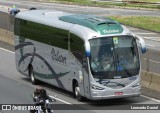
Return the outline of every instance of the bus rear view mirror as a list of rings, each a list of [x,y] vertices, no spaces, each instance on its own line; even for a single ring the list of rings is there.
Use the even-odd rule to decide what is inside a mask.
[[[141,46],[141,49],[142,53],[146,53],[147,49],[146,48],[144,39],[139,36],[136,35],[135,38],[138,39],[139,42]]]

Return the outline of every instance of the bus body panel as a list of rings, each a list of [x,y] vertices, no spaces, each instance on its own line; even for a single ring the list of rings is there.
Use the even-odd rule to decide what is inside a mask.
[[[70,71],[70,67],[63,64],[61,64],[61,62],[54,60],[53,59],[52,53],[53,49],[53,46],[51,46],[41,43],[28,39],[26,39],[24,43],[30,42],[34,45],[22,48],[21,49],[22,51],[23,49],[23,56],[21,53],[20,49],[16,50],[16,62],[18,69],[21,73],[26,73],[24,74],[28,75],[28,68],[27,70],[28,64],[32,64],[35,76],[38,80],[41,80],[51,84],[68,90],[71,91],[71,89],[69,89],[70,81],[68,81],[68,77],[66,76],[72,76]],[[68,57],[69,53],[68,52],[58,48],[58,49],[55,46],[54,48],[56,52],[58,50],[60,54],[63,56],[64,56]],[[32,48],[35,48],[35,51],[33,51],[34,49]],[[26,63],[25,61],[30,61]],[[24,65],[25,63],[25,67]],[[28,54],[29,53],[31,54]],[[60,70],[61,69],[63,70]],[[64,78],[65,77],[67,78]]]

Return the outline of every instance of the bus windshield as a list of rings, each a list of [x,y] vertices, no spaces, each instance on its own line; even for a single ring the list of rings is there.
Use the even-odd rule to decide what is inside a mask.
[[[91,48],[91,52],[90,61],[91,72],[94,78],[114,79],[117,78],[124,78],[134,76],[138,74],[139,72],[140,67],[139,60],[138,51],[136,43],[136,40],[131,36],[117,36],[115,37],[106,37],[91,39],[89,40]]]

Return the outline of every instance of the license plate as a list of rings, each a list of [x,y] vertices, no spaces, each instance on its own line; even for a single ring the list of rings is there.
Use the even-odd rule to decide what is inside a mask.
[[[115,92],[115,95],[118,96],[123,95],[123,92]]]

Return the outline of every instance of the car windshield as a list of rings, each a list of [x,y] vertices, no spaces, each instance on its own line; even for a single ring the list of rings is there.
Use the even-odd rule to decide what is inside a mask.
[[[126,77],[135,75],[139,73],[139,69],[140,67],[139,62],[138,51],[136,43],[136,40],[131,36],[118,36],[116,37],[109,37],[97,38],[89,40],[91,48],[91,50],[90,65],[92,74],[94,77],[113,78],[124,78]]]

